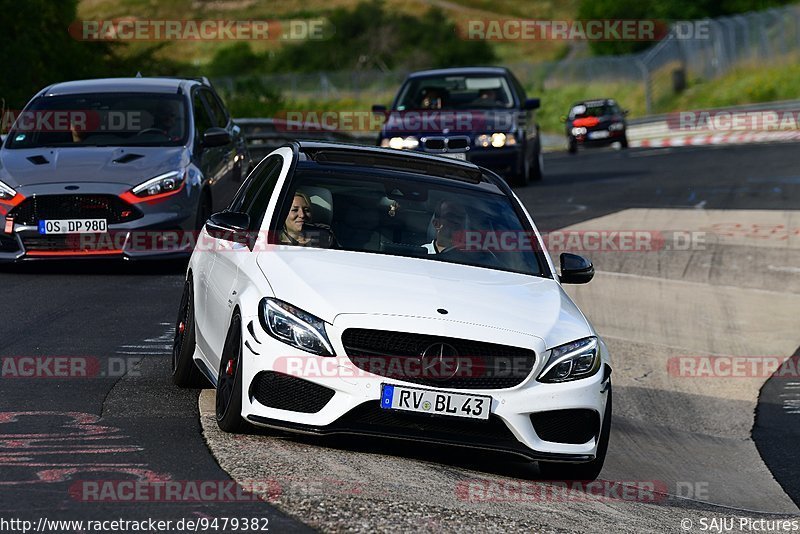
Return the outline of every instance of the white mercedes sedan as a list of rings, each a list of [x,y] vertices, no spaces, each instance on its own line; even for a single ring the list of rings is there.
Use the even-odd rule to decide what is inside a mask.
[[[221,430],[235,432],[254,425],[306,433],[367,435],[512,453],[537,462],[544,478],[592,480],[599,475],[606,454],[611,422],[611,360],[604,342],[562,288],[562,284],[588,282],[595,273],[592,264],[580,256],[562,253],[557,271],[529,214],[501,177],[470,163],[426,154],[344,144],[307,142],[285,145],[264,158],[246,180],[227,210],[211,216],[201,233],[190,261],[176,327],[172,370],[174,383],[182,387],[203,387],[208,380],[216,389],[216,417]]]

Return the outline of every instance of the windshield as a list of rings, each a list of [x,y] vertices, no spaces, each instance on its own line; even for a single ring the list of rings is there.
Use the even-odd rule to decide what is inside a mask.
[[[613,106],[604,103],[602,104],[590,104],[582,104],[576,105],[571,109],[569,117],[571,119],[576,118],[597,117],[601,117],[611,115],[615,113]]]
[[[100,93],[41,97],[32,102],[17,118],[13,128],[9,133],[6,148],[17,149],[46,147],[125,146],[179,146],[185,143],[187,135],[186,107],[182,96],[170,94],[116,93]]]
[[[437,109],[449,110],[511,108],[515,104],[507,79],[501,76],[443,76],[439,77],[411,78],[402,88],[396,107],[397,111],[412,110]]]
[[[486,189],[417,175],[355,170],[322,173],[311,169],[298,169],[271,227],[272,235],[279,235],[280,244],[384,254],[470,265],[540,276],[547,272],[542,266],[545,262],[533,230],[509,198],[500,193],[493,193]]]

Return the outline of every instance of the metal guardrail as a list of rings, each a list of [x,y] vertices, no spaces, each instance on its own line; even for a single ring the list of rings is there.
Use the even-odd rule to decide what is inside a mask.
[[[767,111],[771,110],[778,111],[800,111],[800,100],[788,100],[784,101],[780,101],[756,103],[714,108],[691,110],[684,111],[723,111],[736,112],[759,111]],[[627,121],[629,125],[633,125],[646,124],[656,122],[665,121],[677,112],[672,112],[655,115],[650,115],[633,119]]]
[[[700,133],[704,130],[690,132],[678,130],[671,128],[668,121],[672,117],[676,117],[677,112],[643,117],[628,121],[628,139],[650,139],[658,137],[665,137],[675,135],[687,135]],[[783,112],[800,112],[800,100],[789,100],[731,106],[725,107],[691,110],[685,111],[720,113],[726,113],[764,112],[768,111]],[[762,131],[757,129],[751,131]]]

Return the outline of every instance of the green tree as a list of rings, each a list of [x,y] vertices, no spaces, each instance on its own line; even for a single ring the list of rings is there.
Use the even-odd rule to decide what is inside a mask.
[[[222,48],[216,52],[207,69],[208,75],[215,77],[245,75],[258,69],[263,59],[253,51],[249,43],[245,42],[238,42],[237,44]]]
[[[3,37],[3,44],[0,48],[0,62],[4,73],[0,80],[0,98],[5,99],[6,108],[19,109],[30,99],[34,92],[49,84],[70,79],[90,77],[104,71],[105,59],[110,53],[110,46],[106,43],[83,43],[72,38],[68,32],[68,26],[76,20],[77,0],[60,0],[55,2],[44,0],[29,0],[22,2],[11,0],[0,0],[0,33]]]
[[[361,1],[351,10],[336,8],[328,16],[332,35],[323,40],[310,40],[283,47],[272,56],[267,56],[264,64],[267,69],[274,72],[297,71],[310,72],[323,70],[368,69],[384,69],[442,67],[492,63],[496,58],[493,51],[486,42],[462,40],[457,33],[455,24],[447,18],[439,8],[431,8],[420,17],[385,10],[382,0]]]
[[[678,20],[691,20],[724,16],[751,11],[758,11],[791,3],[793,0],[672,0],[668,2],[661,0],[582,0],[578,12],[578,20],[597,19],[654,19],[662,21],[666,24]],[[645,41],[592,41],[589,46],[595,55],[613,55],[637,52],[650,47],[654,43]]]

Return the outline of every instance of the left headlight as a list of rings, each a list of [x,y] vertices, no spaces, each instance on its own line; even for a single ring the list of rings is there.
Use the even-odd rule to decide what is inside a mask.
[[[599,345],[596,337],[589,337],[550,349],[547,364],[538,379],[540,382],[555,383],[581,379],[594,375],[598,370],[600,366]]]
[[[335,356],[334,352],[324,328],[324,321],[288,303],[272,298],[263,298],[259,307],[259,316],[262,327],[271,336],[278,340],[302,350],[323,356]]]
[[[619,131],[624,129],[625,125],[621,122],[617,122],[610,124],[608,128],[609,131]]]
[[[475,141],[475,145],[479,147],[487,148],[491,146],[496,148],[500,148],[506,146],[511,146],[516,144],[516,138],[513,133],[508,133],[497,132],[490,134],[483,134],[478,136]]]
[[[166,193],[174,192],[181,188],[185,181],[189,170],[180,170],[172,171],[162,174],[150,179],[135,187],[131,190],[134,195],[138,197],[144,198]]]
[[[0,200],[10,200],[14,198],[18,193],[11,187],[4,183],[5,182],[0,181]]]
[[[411,150],[418,148],[419,144],[419,139],[414,136],[408,136],[406,137],[397,137],[385,138],[381,140],[381,147],[387,147],[400,150],[404,149]]]

